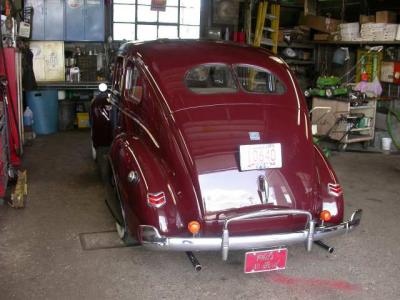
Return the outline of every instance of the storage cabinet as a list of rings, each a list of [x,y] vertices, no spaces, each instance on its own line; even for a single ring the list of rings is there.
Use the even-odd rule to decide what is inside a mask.
[[[313,104],[312,123],[317,126],[317,135],[322,136],[328,136],[332,139],[337,141],[345,145],[349,143],[360,142],[368,142],[374,138],[375,119],[376,109],[376,99],[368,99],[364,101],[332,100],[323,98],[313,97]]]
[[[104,0],[77,0],[73,2],[66,1],[65,13],[66,15],[65,28],[65,41],[104,41]]]
[[[85,9],[84,0],[79,0],[72,2],[70,1],[66,1],[65,14],[66,14],[65,25],[65,41],[77,41],[84,40],[85,36],[83,28],[84,28],[84,21]]]
[[[25,6],[32,6],[34,10],[32,22],[32,40],[79,41],[104,41],[104,20],[105,14],[104,9],[104,0],[25,0]]]
[[[92,41],[104,41],[104,0],[86,0],[85,21],[85,40]]]
[[[64,40],[64,0],[25,0],[25,6],[32,6],[34,9],[33,13],[32,26],[32,40]]]
[[[44,20],[45,20],[44,30],[45,36],[45,40],[64,40],[64,0],[46,0],[45,3],[45,16]]]

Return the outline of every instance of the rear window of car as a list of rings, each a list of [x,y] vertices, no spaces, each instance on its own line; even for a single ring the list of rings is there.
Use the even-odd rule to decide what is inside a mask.
[[[237,86],[234,79],[231,68],[229,66],[222,64],[203,64],[195,67],[188,71],[185,77],[185,83],[188,88],[192,91],[198,94],[209,94],[228,93],[232,93],[237,92]]]
[[[267,94],[276,94],[280,95],[285,93],[286,89],[285,85],[273,74],[267,70],[259,67],[248,65],[236,65],[234,69],[236,73],[239,83],[244,90],[248,92],[260,93]]]

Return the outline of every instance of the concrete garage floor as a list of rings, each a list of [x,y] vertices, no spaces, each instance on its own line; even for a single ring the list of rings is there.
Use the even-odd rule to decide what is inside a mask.
[[[33,146],[26,148],[25,166],[28,170],[29,196],[25,209],[15,210],[7,206],[0,206],[0,299],[337,299],[400,299],[399,275],[400,271],[400,242],[397,218],[400,211],[399,181],[400,177],[400,156],[375,154],[336,153],[331,160],[344,187],[346,198],[346,217],[353,208],[364,208],[364,217],[361,228],[346,237],[331,239],[330,244],[338,249],[331,255],[316,246],[311,254],[305,252],[303,246],[289,247],[288,267],[285,271],[263,274],[244,275],[243,270],[243,253],[231,253],[228,263],[221,262],[220,253],[201,253],[197,255],[204,268],[200,273],[195,273],[184,253],[170,253],[148,252],[141,248],[120,247],[97,250],[83,250],[80,239],[84,239],[89,247],[119,245],[114,233],[81,235],[84,233],[114,231],[113,221],[104,203],[104,190],[89,151],[89,133],[74,131],[36,139]]]

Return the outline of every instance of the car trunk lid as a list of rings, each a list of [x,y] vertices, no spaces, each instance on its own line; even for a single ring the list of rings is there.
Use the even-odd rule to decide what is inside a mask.
[[[224,105],[190,108],[175,113],[175,118],[179,126],[187,154],[194,165],[192,176],[195,188],[202,202],[203,216],[206,225],[205,232],[211,233],[219,231],[222,221],[229,217],[262,209],[272,209],[287,208],[307,210],[315,213],[318,208],[315,195],[316,188],[316,175],[313,163],[313,149],[306,112],[299,110],[277,105],[226,104]],[[242,171],[240,164],[240,145],[275,144],[280,145],[281,151],[282,166],[278,168]],[[253,233],[258,230],[265,230],[266,224],[270,231],[278,231],[282,228],[304,226],[304,217],[283,216],[279,217],[270,217],[266,220],[243,220],[231,225],[237,233]]]

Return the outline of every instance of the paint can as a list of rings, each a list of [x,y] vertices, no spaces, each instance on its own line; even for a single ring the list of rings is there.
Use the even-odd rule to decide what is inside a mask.
[[[382,140],[382,150],[384,154],[390,154],[392,139],[389,137],[383,137]]]

